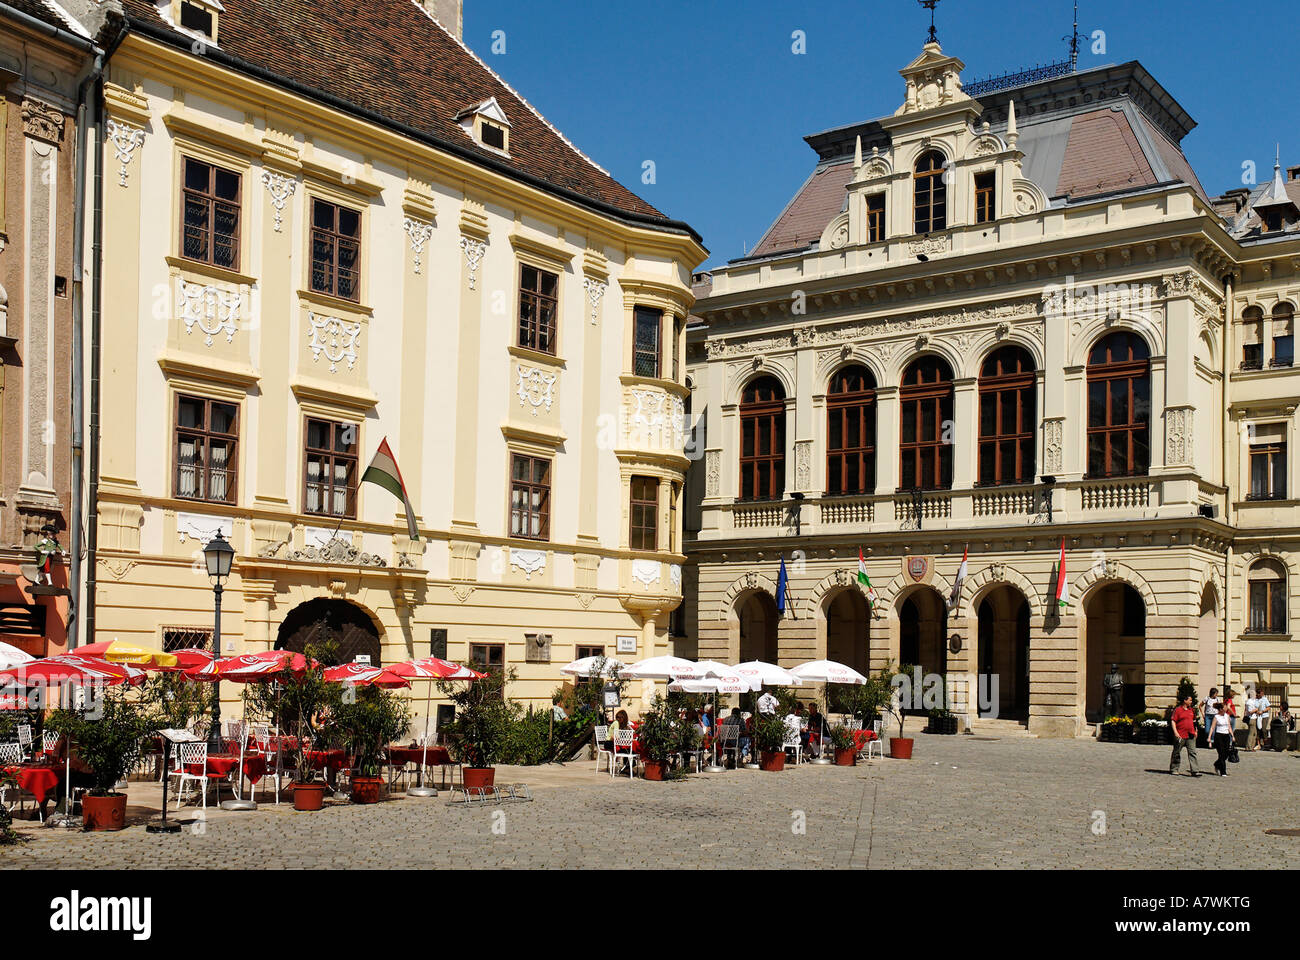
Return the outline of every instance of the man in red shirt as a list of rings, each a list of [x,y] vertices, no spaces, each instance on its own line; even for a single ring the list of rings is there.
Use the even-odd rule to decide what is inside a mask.
[[[1196,721],[1192,696],[1187,696],[1173,712],[1171,719],[1174,735],[1174,744],[1169,771],[1171,775],[1178,773],[1183,748],[1187,749],[1190,765],[1190,776],[1199,777],[1195,742],[1196,732]]]

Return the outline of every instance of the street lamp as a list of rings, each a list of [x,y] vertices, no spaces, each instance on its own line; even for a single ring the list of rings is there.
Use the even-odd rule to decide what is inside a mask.
[[[221,601],[223,590],[223,582],[230,574],[235,551],[219,530],[203,550],[207,572],[213,584],[215,613],[212,647],[214,661],[220,658],[221,616]],[[213,683],[213,696],[211,710],[211,728],[209,738],[209,752],[221,752],[219,681]]]
[[[1047,520],[1049,524],[1053,522],[1052,516],[1053,504],[1053,491],[1056,480],[1056,476],[1046,475],[1042,475],[1040,480],[1044,488],[1043,494]]]
[[[922,527],[923,495],[923,491],[920,485],[912,488],[910,492],[912,505],[912,510],[915,523],[915,530],[920,531]]]

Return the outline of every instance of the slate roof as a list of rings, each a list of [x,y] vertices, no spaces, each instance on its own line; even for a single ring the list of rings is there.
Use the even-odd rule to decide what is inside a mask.
[[[0,12],[7,6],[49,25],[84,38],[89,39],[88,33],[77,21],[56,4],[42,0],[5,0],[0,5]]]
[[[224,0],[218,28],[219,49],[209,48],[203,56],[233,69],[293,89],[309,97],[416,136],[434,145],[605,213],[642,224],[695,234],[686,224],[672,220],[619,183],[570,143],[518,94],[454,36],[448,33],[414,0]],[[494,97],[510,120],[510,157],[481,148],[455,121],[460,110]],[[121,0],[132,30],[187,50],[192,40],[163,19],[152,0]]]
[[[1203,198],[1209,199],[1178,144],[1195,123],[1136,61],[990,93],[979,98],[992,132],[1005,133],[1007,100],[1015,99],[1017,107],[1018,148],[1024,153],[1023,170],[1056,203],[1072,203],[1115,192],[1179,181],[1190,184]],[[817,241],[829,222],[842,211],[846,196],[844,188],[852,174],[852,146],[858,135],[862,137],[864,154],[869,155],[872,147],[888,148],[889,134],[875,120],[818,133],[805,138],[820,158],[813,172],[746,259],[802,249]]]

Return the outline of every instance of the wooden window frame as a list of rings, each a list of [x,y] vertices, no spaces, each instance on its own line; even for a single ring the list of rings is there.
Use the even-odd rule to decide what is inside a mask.
[[[509,537],[544,542],[550,540],[550,498],[552,487],[553,458],[512,451],[510,453],[509,468],[508,499]],[[515,479],[515,468],[517,461],[527,461],[529,465],[528,480]],[[538,481],[531,479],[534,475],[532,467],[536,462],[545,464],[544,480]],[[517,526],[526,531],[532,527],[531,522],[535,516],[540,518],[539,533],[517,532]],[[516,508],[515,493],[522,490],[526,494],[522,511]],[[535,511],[532,506],[533,494],[542,491],[541,504]],[[515,523],[518,515],[520,522]]]
[[[1247,617],[1245,633],[1272,635],[1288,633],[1289,613],[1289,600],[1287,590],[1287,575],[1271,569],[1269,577],[1255,573],[1270,568],[1266,565],[1255,562],[1247,575]],[[1262,615],[1263,623],[1261,627],[1256,627],[1257,598],[1262,593],[1263,602]],[[1280,597],[1280,622],[1274,615],[1275,597]],[[1257,591],[1262,586],[1262,591]]]
[[[886,195],[883,191],[866,197],[866,211],[867,243],[883,242],[886,238]]]
[[[993,351],[984,361],[978,384],[978,403],[977,486],[992,486],[1035,483],[1037,415],[1037,372],[1028,353],[1019,347],[1002,347]],[[1002,372],[984,373],[990,363],[997,363],[1000,358],[1015,355],[1008,351],[1013,351],[1029,363],[1028,368],[1011,373]],[[1004,405],[1009,402],[1015,405],[1016,430],[1005,432],[1003,426]],[[985,433],[985,403],[993,403],[993,433]],[[1014,460],[1009,471],[1004,461],[1004,448],[1007,443],[1014,443]],[[984,452],[990,447],[993,451],[993,475],[986,475]]]
[[[350,429],[359,434],[359,427],[356,423],[332,420],[322,417],[309,415],[304,417],[303,428],[303,460],[302,513],[314,516],[349,519],[355,519],[357,511],[357,494],[359,478],[359,435],[352,443],[352,453],[339,452],[335,447],[335,439],[339,431]],[[308,466],[313,456],[328,459],[327,480],[317,482],[316,486],[321,487],[320,500],[322,504],[332,503],[336,490],[333,478],[336,461],[350,463],[352,468],[349,473],[345,493],[345,512],[339,513],[324,509],[313,510],[309,508],[309,491],[312,483],[309,479]],[[310,447],[310,432],[312,422],[328,425],[330,446],[326,448]]]
[[[947,185],[944,179],[945,170],[943,154],[935,150],[928,150],[917,159],[913,169],[914,232],[919,235],[947,230]],[[930,162],[930,166],[922,167],[923,162]]]
[[[1087,478],[1139,477],[1149,475],[1151,454],[1150,443],[1151,367],[1148,349],[1140,335],[1124,330],[1120,335],[1130,337],[1130,344],[1139,344],[1148,352],[1144,358],[1094,363],[1091,357],[1101,345],[1116,336],[1112,333],[1103,337],[1090,349],[1086,378],[1085,413],[1087,420]],[[1118,381],[1127,381],[1128,422],[1120,424],[1112,422],[1113,410],[1111,384]],[[1105,383],[1105,423],[1094,424],[1090,391],[1094,383]],[[1128,467],[1121,471],[1115,470],[1111,465],[1112,436],[1126,437]],[[1146,381],[1148,416],[1144,421],[1136,419],[1137,382]],[[1101,471],[1094,469],[1092,457],[1092,443],[1095,436],[1102,437],[1104,457]],[[1146,462],[1137,467],[1138,437],[1144,437],[1146,442]]]
[[[602,645],[588,644],[579,644],[575,646],[575,659],[583,659],[586,657],[608,657],[606,646]]]
[[[505,670],[506,664],[506,644],[499,642],[470,642],[468,660],[470,664],[479,668],[484,672],[489,672],[495,669]],[[499,664],[495,665],[490,662],[492,658],[490,652],[486,658],[479,658],[474,655],[479,651],[499,651]]]
[[[537,264],[520,260],[518,272],[518,306],[516,344],[519,348],[556,357],[558,346],[560,274]],[[537,281],[532,288],[525,284],[525,271],[535,271]],[[547,294],[545,290],[547,276],[554,285],[554,294]]]
[[[360,303],[363,272],[363,225],[364,211],[332,199],[312,195],[309,206],[308,257],[308,289],[313,293],[331,297],[351,303]],[[339,254],[340,246],[348,243],[355,244],[355,265],[352,271],[355,275],[352,295],[340,293],[339,272]],[[345,210],[357,216],[356,235],[352,236],[342,233],[339,226],[340,212]],[[330,228],[318,227],[316,223],[318,205],[323,204],[333,208],[332,224]],[[329,282],[326,289],[317,284],[317,263],[327,264],[329,269]],[[318,260],[316,253],[318,238],[330,245],[330,257],[326,260]]]
[[[876,474],[877,412],[875,381],[866,367],[854,365],[837,371],[830,379],[826,397],[827,418],[826,496],[868,495],[875,492]],[[837,383],[857,369],[862,371],[864,383],[870,385],[854,390],[837,389]],[[859,481],[857,489],[848,489],[849,464],[856,459]],[[849,445],[844,440],[854,419],[857,425],[858,444]],[[839,419],[839,442],[835,442],[835,421]]]
[[[180,180],[181,192],[179,234],[179,251],[181,259],[239,273],[242,261],[243,193],[244,174],[219,163],[182,152]],[[187,234],[186,211],[190,202],[205,205],[208,225],[203,233],[206,256],[196,256],[187,251]],[[231,264],[219,263],[216,258],[217,238],[216,215],[219,207],[231,208],[235,221],[234,233],[220,235],[228,240],[231,251]],[[218,170],[237,179],[236,197],[234,201],[216,196],[216,177]],[[188,187],[188,170],[191,163],[208,167],[208,184],[203,192]]]
[[[996,219],[996,185],[997,175],[995,170],[976,172],[973,177],[975,208],[974,222],[978,224],[991,223]]]
[[[745,388],[739,408],[740,430],[739,463],[740,483],[738,499],[745,501],[778,501],[784,499],[785,464],[786,404],[784,392],[776,378],[764,376],[751,381]],[[759,384],[768,382],[776,386],[780,394],[779,399],[745,401],[744,397]],[[753,424],[754,438],[753,453],[745,455],[744,439],[747,424]],[[758,485],[757,481],[760,471],[766,471],[768,476],[768,493],[761,497],[757,493]],[[767,433],[770,453],[758,454],[760,429]]]
[[[1270,368],[1288,368],[1294,366],[1295,322],[1294,310],[1289,303],[1283,302],[1274,306],[1271,312],[1271,355],[1269,361]],[[1283,340],[1289,341],[1286,345],[1288,349],[1285,358],[1280,355],[1279,346]],[[1278,334],[1279,324],[1284,324],[1291,332],[1287,334]]]
[[[630,550],[649,552],[658,551],[659,495],[660,478],[641,475],[632,475],[629,482],[629,532],[628,541]],[[638,484],[649,485],[649,498],[644,496],[638,497]],[[645,521],[648,512],[649,522]]]
[[[663,367],[663,311],[647,306],[637,305],[633,310],[632,349],[632,372],[635,376],[653,379],[661,379]],[[645,319],[647,328],[651,328],[651,317],[655,334],[654,349],[642,349],[638,333]],[[643,360],[653,361],[643,368],[642,364]]]
[[[172,427],[173,493],[174,498],[189,501],[233,505],[238,504],[238,478],[239,436],[242,423],[240,404],[231,400],[181,392],[174,395]],[[211,467],[209,461],[209,450],[214,440],[229,441],[230,448],[226,470],[227,495],[219,500],[210,496],[189,496],[181,493],[181,472],[180,447],[182,435],[201,439],[203,452],[200,465],[195,468],[201,472],[202,488],[206,494],[211,488]],[[212,405],[217,403],[228,406],[234,410],[231,433],[215,433],[210,429]],[[180,427],[179,411],[183,401],[196,401],[203,404],[203,421],[201,427]]]
[[[944,490],[953,488],[953,443],[944,441],[944,423],[953,421],[955,414],[955,385],[951,369],[940,357],[925,356],[915,359],[906,369],[899,389],[900,415],[899,427],[900,489]],[[939,364],[939,369],[947,368],[947,377],[932,382],[907,383],[909,374],[929,363]],[[914,404],[914,439],[906,440],[905,415],[907,404]],[[922,476],[926,451],[933,451],[933,468],[929,477]],[[933,421],[933,439],[923,439],[922,423],[928,419]],[[913,485],[905,484],[903,466],[910,458],[912,466]]]
[[[1264,368],[1264,314],[1260,307],[1252,305],[1244,310],[1241,318],[1242,336],[1242,358],[1240,364],[1240,370],[1259,370]],[[1246,333],[1251,330],[1257,338],[1254,343],[1246,343]]]
[[[1250,445],[1248,453],[1248,492],[1247,499],[1254,501],[1283,500],[1287,499],[1287,487],[1289,480],[1287,466],[1287,444],[1285,439]],[[1265,493],[1256,493],[1254,486],[1255,462],[1257,457],[1266,458],[1266,471],[1268,476]],[[1276,467],[1280,464],[1281,470],[1281,492],[1277,493],[1274,489],[1276,481]]]

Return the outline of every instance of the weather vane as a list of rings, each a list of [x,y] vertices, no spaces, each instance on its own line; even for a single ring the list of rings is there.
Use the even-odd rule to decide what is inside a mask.
[[[935,9],[939,0],[918,0],[921,6],[930,10],[931,20],[926,43],[938,43],[936,29],[934,19]]]

